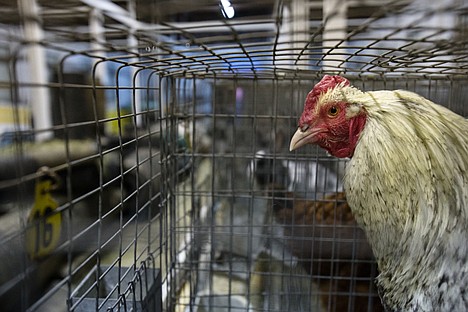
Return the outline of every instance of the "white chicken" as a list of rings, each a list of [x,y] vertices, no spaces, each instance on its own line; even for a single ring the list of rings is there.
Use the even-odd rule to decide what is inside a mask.
[[[317,144],[334,156],[350,158],[344,178],[344,187],[349,204],[356,219],[365,231],[378,263],[380,274],[376,280],[384,306],[390,311],[468,311],[468,120],[414,93],[402,90],[363,92],[351,86],[348,80],[339,76],[325,76],[308,95],[298,129],[291,140],[290,149],[293,150],[307,143]]]

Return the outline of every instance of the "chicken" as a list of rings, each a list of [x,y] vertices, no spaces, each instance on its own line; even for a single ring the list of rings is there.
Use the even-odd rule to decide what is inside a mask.
[[[270,154],[263,150],[256,151],[254,160],[252,160],[247,168],[247,177],[255,177],[256,187],[265,190],[273,190],[294,191],[296,196],[312,199],[317,199],[321,198],[328,193],[334,193],[337,191],[342,191],[342,177],[335,172],[342,172],[341,162],[335,162],[331,165],[326,166],[316,161],[296,160],[287,160],[275,158],[274,154]]]
[[[371,281],[375,276],[375,264],[372,253],[363,233],[356,225],[343,193],[335,193],[321,200],[312,200],[296,199],[293,195],[282,198],[275,195],[273,199],[274,214],[277,222],[283,226],[284,232],[284,243],[298,259],[308,273],[312,275],[320,290],[322,304],[332,311],[378,312],[383,310]]]
[[[289,191],[289,183],[285,178],[290,167],[288,163],[270,158],[266,155],[257,153],[255,165],[251,163],[249,167],[257,169],[253,172],[257,187],[261,188],[271,200],[272,214],[274,220],[272,224],[275,230],[271,234],[273,240],[283,246],[297,259],[297,263],[312,277],[312,284],[316,284],[320,291],[320,301],[327,311],[337,311],[374,312],[383,311],[376,289],[372,282],[376,275],[376,266],[371,249],[362,230],[357,226],[343,192],[330,192],[338,186],[326,188],[328,195],[319,199],[312,200],[298,197],[302,192],[297,193],[295,187],[293,192]],[[324,171],[318,163],[310,162],[318,173],[325,174],[333,176],[333,171],[328,169]],[[317,192],[317,182],[305,180],[314,184]],[[318,181],[327,181],[326,176]],[[254,284],[253,289],[262,288]],[[289,263],[286,256],[283,261]],[[272,264],[268,268],[275,268]],[[315,172],[310,174],[316,176]],[[319,189],[325,186],[321,185]]]
[[[333,156],[350,159],[344,176],[344,189],[355,219],[365,231],[378,264],[380,273],[376,281],[382,301],[388,311],[468,311],[468,121],[455,113],[414,93],[402,90],[363,92],[351,86],[348,80],[342,77],[326,75],[307,96],[298,129],[291,139],[290,151],[306,144],[316,144],[325,149]]]

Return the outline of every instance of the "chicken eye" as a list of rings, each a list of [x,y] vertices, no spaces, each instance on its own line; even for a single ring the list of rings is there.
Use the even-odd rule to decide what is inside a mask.
[[[338,115],[339,109],[335,106],[331,106],[328,111],[328,116],[331,117],[336,117]]]

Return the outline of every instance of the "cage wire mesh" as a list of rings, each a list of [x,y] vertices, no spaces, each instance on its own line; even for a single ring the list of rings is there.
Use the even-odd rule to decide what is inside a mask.
[[[383,311],[373,281],[378,272],[362,230],[357,227],[342,192],[341,180],[346,161],[333,158],[314,146],[292,153],[288,151],[288,140],[295,130],[306,94],[324,74],[341,74],[362,90],[410,89],[467,117],[468,46],[467,42],[468,6],[465,0],[346,1],[268,0],[255,1],[71,0],[63,1],[21,0],[1,1],[0,142],[0,299],[2,311]]]

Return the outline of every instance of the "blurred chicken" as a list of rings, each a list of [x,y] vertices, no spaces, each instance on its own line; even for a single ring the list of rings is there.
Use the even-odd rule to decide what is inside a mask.
[[[264,150],[260,150],[256,152],[255,157],[249,164],[247,170],[247,174],[250,178],[254,177],[256,182],[256,188],[263,190],[268,189],[273,189],[293,192],[303,198],[315,199],[322,198],[324,194],[342,191],[341,175],[335,172],[343,172],[342,164],[338,162],[334,162],[327,166],[317,162],[308,160],[296,160],[284,159]]]
[[[282,233],[279,239],[292,254],[297,257],[298,261],[317,284],[321,293],[322,306],[327,307],[328,311],[383,311],[373,280],[377,274],[376,267],[372,252],[363,232],[356,224],[343,192],[329,194],[321,199],[314,200],[297,198],[296,194],[285,189],[288,184],[284,184],[284,174],[287,170],[286,164],[279,162],[274,163],[266,158],[259,158],[255,166],[258,170],[254,172],[257,185],[267,192],[272,199],[273,214],[276,224],[282,227]],[[333,172],[329,170],[329,174],[333,177]],[[324,168],[320,166],[314,166],[318,168]],[[317,187],[323,189],[323,185]]]
[[[373,280],[376,275],[376,267],[370,247],[366,240],[364,232],[358,227],[352,215],[343,193],[337,193],[316,201],[297,199],[291,193],[282,198],[274,196],[273,205],[276,221],[284,227],[284,243],[298,259],[317,284],[322,292],[322,303],[331,311],[383,311]]]

